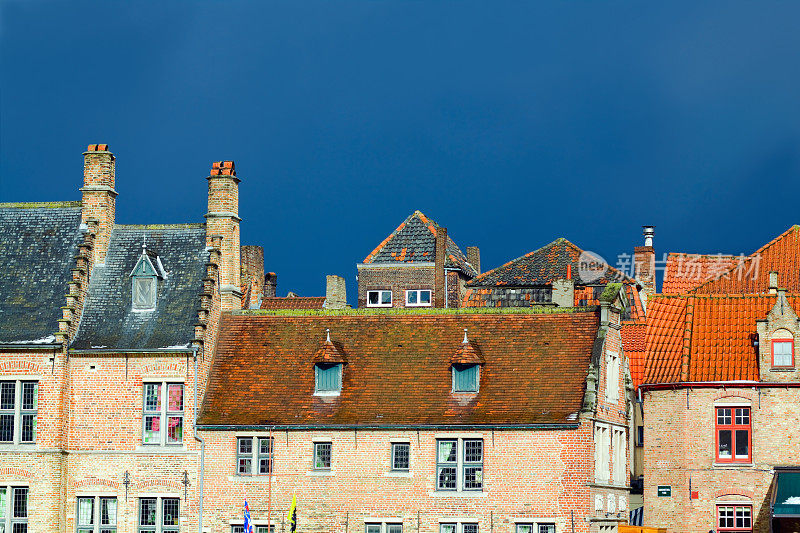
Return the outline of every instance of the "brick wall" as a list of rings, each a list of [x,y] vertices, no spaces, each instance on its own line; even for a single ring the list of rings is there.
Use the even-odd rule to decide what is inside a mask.
[[[435,282],[433,266],[425,266],[419,267],[415,266],[385,267],[370,267],[366,265],[358,269],[358,307],[366,307],[367,291],[380,289],[392,291],[392,297],[393,307],[405,307],[405,291],[411,289],[428,289],[432,291],[432,304],[435,300]]]
[[[683,389],[650,391],[646,393],[644,405],[645,443],[644,466],[645,483],[644,502],[647,525],[665,527],[671,530],[704,533],[717,527],[715,521],[716,504],[729,500],[750,502],[753,508],[754,531],[769,531],[769,488],[774,475],[769,471],[774,465],[797,465],[797,443],[800,438],[800,390],[793,388],[720,388],[688,389]],[[720,466],[715,464],[715,402],[732,403],[751,407],[752,447],[752,465]],[[672,485],[672,497],[657,497],[658,485]],[[698,499],[689,499],[689,481],[691,477],[692,491],[697,491]]]

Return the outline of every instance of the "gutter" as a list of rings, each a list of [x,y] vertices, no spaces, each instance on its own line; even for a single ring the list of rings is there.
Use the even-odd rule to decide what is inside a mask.
[[[62,343],[42,344],[35,344],[13,343],[8,344],[4,343],[0,343],[0,350],[12,350],[16,349],[21,350],[29,350],[44,349],[48,350],[53,349],[60,348],[64,345]]]
[[[772,382],[750,381],[713,381],[709,382],[683,382],[667,383],[645,384],[640,385],[639,389],[643,391],[654,390],[673,390],[687,388],[800,388],[800,382]]]
[[[84,349],[82,350],[70,349],[70,353],[75,354],[114,353],[133,353],[152,354],[175,353],[184,353],[189,354],[196,353],[193,348],[181,348],[177,349]]]
[[[545,423],[541,424],[498,424],[476,425],[443,425],[439,424],[425,425],[394,425],[366,424],[362,425],[346,424],[338,425],[334,424],[316,425],[287,424],[283,425],[279,424],[199,424],[198,429],[213,431],[229,431],[262,430],[266,431],[270,429],[281,430],[451,430],[455,431],[474,430],[506,430],[529,429],[573,430],[580,427],[580,423]]]
[[[198,369],[197,352],[198,348],[195,344],[192,349],[194,361],[194,409],[193,436],[195,441],[199,442],[201,447],[200,454],[200,470],[198,478],[199,505],[198,526],[198,533],[203,533],[203,490],[204,468],[204,453],[205,441],[198,435],[197,428],[198,398]]]

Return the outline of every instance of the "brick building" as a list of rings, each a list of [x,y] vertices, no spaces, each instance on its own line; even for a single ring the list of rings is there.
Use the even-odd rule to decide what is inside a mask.
[[[241,504],[247,498],[255,526],[286,530],[285,513],[294,494],[297,498],[300,531],[473,533],[484,532],[530,533],[609,531],[628,515],[628,448],[626,438],[631,395],[618,333],[625,295],[614,284],[602,295],[599,307],[473,311],[432,309],[411,314],[387,310],[292,312],[243,311],[223,315],[218,348],[198,426],[206,444],[205,522],[214,532],[241,532]]]
[[[198,527],[200,485],[198,467],[201,448],[194,431],[195,406],[203,393],[221,311],[242,308],[238,204],[238,179],[232,162],[215,163],[208,179],[208,211],[205,224],[127,225],[116,224],[115,158],[106,145],[90,145],[84,156],[84,182],[81,202],[16,204],[0,204],[0,249],[7,268],[0,285],[0,531],[26,532],[193,531]]]
[[[464,292],[465,283],[476,276],[480,269],[480,256],[478,247],[468,247],[466,256],[448,235],[446,228],[440,226],[419,211],[415,211],[408,217],[358,265],[358,307],[406,307],[423,308],[427,307],[452,308],[460,307]]]
[[[749,256],[731,260],[728,270],[694,284],[679,280],[669,286],[685,293],[655,296],[647,308],[647,354],[644,383],[645,433],[645,523],[678,531],[797,531],[800,526],[800,461],[798,457],[800,386],[797,344],[800,332],[797,313],[800,308],[800,242],[797,225]]]

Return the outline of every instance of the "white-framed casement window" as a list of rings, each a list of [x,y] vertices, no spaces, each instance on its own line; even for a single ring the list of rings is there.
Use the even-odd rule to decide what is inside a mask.
[[[275,529],[274,525],[269,526],[265,525],[253,524],[253,533],[274,533]],[[244,524],[237,524],[231,526],[231,533],[244,533]]]
[[[29,491],[28,487],[0,486],[0,532],[19,533],[28,533],[28,499]]]
[[[314,458],[314,470],[319,470],[328,471],[331,469],[332,447],[332,442],[316,442],[313,444]]]
[[[180,499],[168,497],[157,497],[145,497],[139,498],[138,528],[137,533],[167,533],[178,532],[180,528],[179,523],[179,507]]]
[[[106,496],[78,496],[77,501],[76,528],[78,533],[116,533],[117,529],[117,502],[116,497]]]
[[[13,444],[34,444],[36,439],[38,404],[38,382],[25,380],[9,380],[0,382],[0,443]]]
[[[537,522],[535,523],[516,523],[516,533],[556,533],[555,522]]]
[[[374,290],[372,291],[367,291],[367,307],[392,307],[392,294],[391,290]]]
[[[408,472],[410,468],[410,444],[406,442],[402,443],[391,443],[391,469],[394,471]]]
[[[343,365],[340,363],[318,363],[314,365],[315,371],[315,395],[329,395],[334,396],[341,393]]]
[[[257,475],[266,475],[272,473],[272,467],[274,444],[274,440],[269,437],[237,437],[237,474],[242,476]]]
[[[405,304],[407,307],[422,306],[431,306],[431,290],[426,289],[405,290],[406,301]]]
[[[450,523],[440,523],[439,533],[478,533],[478,523],[464,522],[454,522]]]
[[[184,383],[172,383],[166,382],[145,382],[143,388],[144,393],[143,404],[143,445],[179,445],[183,443],[184,399]]]
[[[598,482],[608,482],[610,477],[609,463],[610,449],[610,432],[609,427],[601,425],[595,425],[595,480]]]
[[[620,368],[619,354],[610,351],[606,351],[606,374],[607,378],[606,382],[605,399],[610,402],[617,402],[619,399],[619,390]]]
[[[437,474],[436,491],[483,491],[483,439],[453,438],[451,439],[437,439]]]
[[[627,464],[627,445],[625,437],[625,431],[621,428],[615,427],[611,429],[612,433],[612,454],[613,458],[612,471],[612,483],[620,485],[625,483],[625,475]]]
[[[402,533],[403,530],[402,521],[398,520],[397,522],[365,522],[365,533]]]

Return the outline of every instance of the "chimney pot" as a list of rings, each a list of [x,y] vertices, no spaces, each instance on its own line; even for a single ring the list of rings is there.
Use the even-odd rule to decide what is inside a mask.
[[[343,277],[336,275],[326,275],[326,292],[325,309],[342,309],[346,308],[346,285],[345,280]]]
[[[481,274],[480,257],[480,252],[478,246],[468,246],[466,249],[467,260],[476,270],[477,274]]]
[[[644,246],[649,247],[653,247],[654,230],[655,226],[651,226],[642,226],[643,230],[643,234],[645,238],[644,241]]]
[[[778,271],[769,271],[769,285],[768,289],[770,294],[774,294],[778,292]]]

